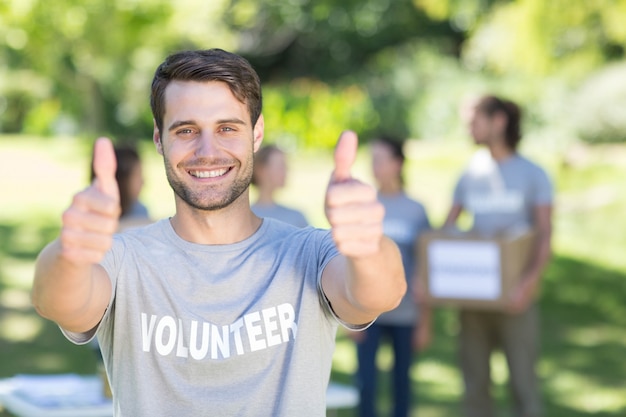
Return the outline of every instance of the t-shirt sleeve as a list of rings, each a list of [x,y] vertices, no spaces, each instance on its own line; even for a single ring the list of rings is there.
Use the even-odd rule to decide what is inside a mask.
[[[554,196],[553,186],[547,174],[543,169],[539,168],[536,173],[535,178],[535,188],[534,199],[533,203],[535,206],[546,205],[552,205]]]

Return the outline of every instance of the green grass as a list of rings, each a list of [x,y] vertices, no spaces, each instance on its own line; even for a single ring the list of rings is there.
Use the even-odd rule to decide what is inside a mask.
[[[554,218],[554,257],[545,275],[540,302],[542,314],[542,352],[539,368],[547,417],[621,416],[626,414],[626,331],[626,209],[626,146],[552,150],[549,154],[539,147],[530,146],[524,150],[548,168],[557,188],[557,201]],[[96,373],[96,357],[89,348],[74,346],[65,340],[54,324],[39,318],[31,307],[28,294],[32,278],[34,258],[41,248],[57,234],[60,216],[73,194],[86,184],[90,148],[70,139],[58,140],[18,137],[0,138],[0,190],[2,197],[0,218],[0,379],[20,373],[73,372],[83,374]],[[456,359],[457,318],[454,309],[437,309],[434,318],[435,336],[432,346],[417,358],[412,369],[414,414],[423,417],[459,416],[458,405],[462,387]],[[408,193],[424,202],[435,226],[440,224],[448,207],[454,181],[474,148],[463,143],[417,142],[410,147],[406,178]],[[323,197],[332,161],[330,153],[313,152],[290,156],[291,175],[288,186],[281,194],[282,202],[302,209],[312,223],[325,228]],[[166,183],[161,161],[148,144],[143,149],[147,182],[143,198],[156,218],[173,214],[172,193]],[[350,383],[356,366],[354,345],[340,333],[334,358],[333,379]],[[504,417],[508,399],[506,364],[500,354],[493,356],[494,397]],[[354,169],[357,175],[371,181],[367,153],[363,150]],[[389,408],[388,376],[383,374],[381,390],[381,409]],[[378,358],[382,370],[390,369],[393,357],[385,347]],[[353,410],[339,412],[340,417],[356,416]],[[0,411],[2,417],[10,415],[5,411]]]

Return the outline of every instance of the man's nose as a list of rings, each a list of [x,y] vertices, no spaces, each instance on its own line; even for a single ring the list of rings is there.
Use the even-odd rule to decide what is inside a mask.
[[[198,143],[196,149],[196,155],[200,157],[209,157],[217,155],[219,148],[217,139],[213,133],[203,131],[198,139]]]

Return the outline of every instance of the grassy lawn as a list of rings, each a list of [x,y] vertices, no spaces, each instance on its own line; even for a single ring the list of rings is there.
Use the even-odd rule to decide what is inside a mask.
[[[626,147],[547,149],[538,144],[523,149],[548,169],[557,188],[554,247],[555,255],[546,274],[540,301],[542,316],[542,355],[539,366],[547,417],[622,416],[626,414],[626,256]],[[17,137],[0,137],[0,194],[2,198],[0,213],[0,379],[20,373],[46,373],[69,372],[88,374],[96,372],[96,357],[89,348],[74,346],[64,339],[54,324],[41,319],[33,312],[28,296],[36,253],[58,233],[60,215],[75,192],[86,184],[90,148],[70,139],[41,139]],[[458,327],[455,310],[442,308],[435,312],[435,336],[433,345],[416,360],[413,368],[414,414],[423,417],[458,416],[458,404],[462,389],[456,358],[456,338]],[[406,180],[409,194],[425,203],[434,225],[440,224],[448,208],[451,190],[458,174],[474,149],[463,143],[419,142],[411,145]],[[281,194],[282,201],[303,210],[313,224],[326,227],[322,207],[325,186],[331,169],[330,153],[310,153],[290,156],[291,175],[288,186]],[[147,145],[143,150],[146,180],[143,198],[155,218],[173,214],[172,194],[166,182],[159,156]],[[334,360],[333,379],[350,383],[356,364],[353,345],[340,333]],[[499,407],[504,411],[508,400],[506,364],[502,355],[494,355],[492,362],[495,398]],[[369,161],[365,150],[353,170],[357,175],[369,180]],[[380,368],[389,369],[392,360],[389,350],[383,349],[379,358]],[[388,408],[388,377],[383,375],[382,408]],[[352,410],[338,413],[341,417],[355,416]],[[9,416],[8,412],[0,410],[0,417]]]

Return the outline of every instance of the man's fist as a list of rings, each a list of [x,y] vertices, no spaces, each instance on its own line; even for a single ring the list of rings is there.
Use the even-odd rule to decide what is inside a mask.
[[[118,184],[115,178],[116,166],[116,160],[113,146],[110,140],[106,138],[101,138],[96,141],[94,148],[93,163],[95,179],[89,187],[74,196],[71,205],[63,214],[60,240],[62,248],[62,254],[65,259],[76,264],[99,263],[112,243],[112,237],[117,229],[121,210]]]
[[[376,189],[353,178],[351,174],[351,169],[356,157],[358,145],[358,139],[355,133],[351,131],[345,131],[341,135],[336,146],[334,157],[334,168],[326,194],[325,207],[326,216],[330,224],[335,243],[339,251],[345,256],[355,258],[364,257],[378,252],[383,234],[383,226],[384,208],[377,198]]]

